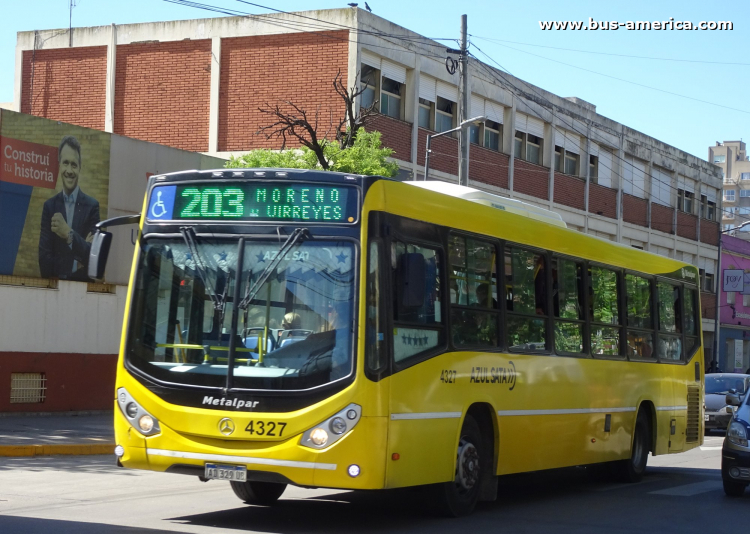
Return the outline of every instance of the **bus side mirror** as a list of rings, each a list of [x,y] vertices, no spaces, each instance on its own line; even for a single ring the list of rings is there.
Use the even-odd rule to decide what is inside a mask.
[[[103,280],[105,269],[109,251],[112,240],[112,233],[99,230],[94,235],[90,250],[88,266],[88,276],[93,279],[98,280]]]
[[[736,393],[728,393],[725,398],[725,402],[727,405],[734,406],[738,406],[742,403],[741,402],[740,396]]]
[[[406,253],[401,256],[398,272],[398,276],[401,299],[401,305],[404,307],[420,307],[424,304],[425,296],[426,274],[426,263],[424,257],[421,253]]]

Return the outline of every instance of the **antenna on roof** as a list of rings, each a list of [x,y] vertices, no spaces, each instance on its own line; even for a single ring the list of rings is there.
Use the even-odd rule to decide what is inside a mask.
[[[78,3],[81,0],[70,0],[69,3],[69,47],[72,47],[72,11],[74,7],[77,7]]]

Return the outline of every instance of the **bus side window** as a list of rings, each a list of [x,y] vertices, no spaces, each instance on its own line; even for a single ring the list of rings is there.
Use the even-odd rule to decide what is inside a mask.
[[[602,355],[615,356],[620,353],[620,342],[621,334],[619,310],[618,279],[617,272],[592,265],[589,269],[590,288],[589,311],[589,319],[591,323],[591,351],[593,355]]]
[[[394,347],[394,361],[398,362],[432,349],[443,343],[443,312],[441,304],[441,284],[442,276],[440,258],[440,253],[437,249],[398,241],[393,241],[391,249],[393,291]],[[415,280],[419,278],[400,271],[408,266],[413,267],[415,263],[401,261],[407,255],[421,255],[424,261],[424,297],[421,303],[414,305],[410,302],[405,302],[398,282],[405,279]]]
[[[628,273],[625,277],[627,320],[627,336],[628,356],[635,359],[654,359],[653,320],[651,302],[651,280]]]
[[[546,262],[544,255],[515,247],[508,246],[505,250],[506,296],[507,311],[506,326],[508,334],[508,345],[511,349],[527,351],[546,350],[547,304]]]
[[[381,285],[380,243],[371,241],[369,249],[368,269],[366,283],[365,350],[365,359],[368,370],[377,373],[383,370],[386,365],[385,322],[383,316],[383,295]]]
[[[697,290],[686,287],[684,289],[684,315],[685,347],[685,356],[688,357],[699,342],[698,323],[697,315],[698,305],[698,297]]]
[[[680,360],[682,356],[682,350],[681,333],[682,325],[680,292],[679,287],[663,282],[657,282],[658,306],[658,328],[659,332],[658,339],[658,355],[660,359],[675,360]]]
[[[488,346],[493,347],[498,345],[498,332],[499,312],[497,303],[496,250],[493,244],[460,235],[451,235],[449,239],[449,270],[451,294],[451,337],[455,346]]]
[[[553,262],[552,272],[553,278],[553,300],[554,314],[556,318],[554,331],[555,347],[557,351],[568,353],[582,353],[584,349],[584,328],[585,320],[583,310],[583,269],[581,264],[567,259],[555,258]]]

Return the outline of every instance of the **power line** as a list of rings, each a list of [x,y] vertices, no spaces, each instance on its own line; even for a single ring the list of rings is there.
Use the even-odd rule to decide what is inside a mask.
[[[750,66],[750,63],[736,62],[727,62],[683,59],[675,58],[668,58],[649,56],[642,56],[622,54],[567,48],[542,45],[530,43],[511,41],[471,35],[473,37],[482,40],[499,44],[506,43],[565,51],[569,51],[589,54],[630,58],[651,60],[692,63],[725,65],[744,66]]]
[[[546,60],[564,65],[612,79],[664,93],[679,97],[731,110],[743,113],[750,114],[750,111],[732,107],[696,98],[666,90],[643,84],[626,79],[610,75],[575,65],[536,54],[498,43],[501,46],[526,54],[541,58]]]
[[[333,22],[315,18],[298,13],[285,11],[251,2],[244,0],[235,0],[238,2],[256,7],[283,14],[294,16],[305,19],[327,24],[332,26],[347,29],[362,34],[377,36],[383,36],[397,38],[404,40],[423,41],[427,45],[444,49],[444,45],[429,42],[429,40],[440,40],[455,41],[455,38],[429,38],[417,35],[393,34],[371,31]]]
[[[553,104],[543,95],[534,89],[534,85],[528,84],[532,91],[541,99],[546,102],[550,110],[551,114],[571,130],[584,137],[588,137],[587,133],[577,130],[572,122],[567,123],[555,113]],[[495,72],[475,56],[473,56],[486,71],[502,85],[509,89],[513,93],[520,93],[523,91],[511,82],[498,78]],[[603,165],[604,168],[609,170],[624,182],[629,183],[635,188],[646,194],[645,190],[635,184],[633,180],[629,180],[613,169]],[[659,183],[675,191],[680,191],[677,187],[651,176],[652,183]],[[503,70],[512,76],[511,73],[490,56],[475,45],[478,51],[495,63]],[[626,159],[620,157],[619,154],[613,153],[613,157],[622,162],[630,165],[632,169],[637,169],[634,165]],[[544,119],[523,99],[519,99],[528,109],[532,113],[542,120]],[[561,131],[553,125],[551,125],[555,131],[565,136],[565,130]],[[717,212],[727,212],[723,208]],[[591,130],[596,134],[596,129]],[[644,184],[645,182],[645,173],[644,175]],[[717,223],[721,224],[718,220]]]
[[[330,27],[301,22],[283,21],[267,16],[257,15],[229,8],[224,8],[191,0],[162,0],[165,2],[187,7],[233,16],[247,18],[289,30],[312,33],[331,40],[343,42],[357,42],[350,39],[334,36],[324,32],[333,31]],[[368,43],[368,47],[378,48],[395,51],[403,53],[403,48],[396,48]],[[402,36],[383,33],[377,36],[394,45],[399,46],[399,44],[388,40],[386,36],[397,38],[401,38]],[[426,57],[443,59],[445,55],[437,55],[433,53],[419,52]],[[367,33],[353,28],[350,31],[357,33]],[[408,51],[417,54],[413,49]],[[407,45],[400,45],[402,46],[408,49]]]

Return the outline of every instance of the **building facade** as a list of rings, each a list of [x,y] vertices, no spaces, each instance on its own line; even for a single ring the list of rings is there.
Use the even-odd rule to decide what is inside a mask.
[[[256,133],[270,121],[258,108],[290,101],[326,125],[345,115],[343,103],[332,87],[337,74],[350,86],[364,87],[359,104],[377,103],[380,112],[369,127],[381,132],[384,145],[392,148],[403,179],[422,179],[427,135],[452,129],[467,117],[486,116],[485,124],[471,129],[469,186],[558,211],[570,228],[697,265],[701,273],[704,345],[710,358],[713,338],[722,181],[721,168],[599,114],[594,105],[575,97],[563,98],[473,59],[470,63],[470,107],[466,117],[459,116],[458,73],[447,72],[445,46],[358,8],[333,10],[72,29],[20,32],[17,39],[14,107],[23,112],[220,157],[257,148],[280,149],[281,142]],[[433,139],[429,178],[457,182],[459,142],[452,136]]]
[[[724,231],[743,240],[750,240],[750,225],[740,226],[744,223],[750,223],[750,159],[747,154],[746,145],[743,141],[725,141],[716,143],[716,146],[709,147],[709,161],[722,168],[723,176],[723,199],[724,209],[722,213],[722,223]]]
[[[726,235],[722,237],[722,286],[720,294],[720,336],[718,364],[723,371],[744,373],[750,366],[750,244],[747,240]]]

